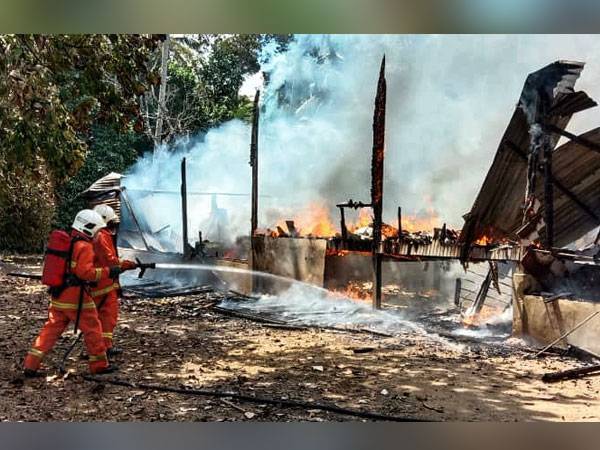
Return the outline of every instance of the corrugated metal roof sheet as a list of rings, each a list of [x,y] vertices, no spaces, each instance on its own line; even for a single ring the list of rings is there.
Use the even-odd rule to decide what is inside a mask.
[[[81,194],[85,197],[92,197],[100,193],[107,192],[113,190],[120,190],[120,180],[124,176],[116,172],[112,172],[107,175],[101,178],[95,182]]]
[[[435,240],[429,244],[418,244],[407,242],[403,242],[394,249],[394,252],[388,255],[392,256],[434,258],[444,258],[455,259],[460,257],[462,246],[457,244],[443,244]],[[470,260],[489,260],[512,261],[520,261],[522,254],[522,248],[519,246],[504,245],[496,248],[489,248],[481,246],[475,246],[471,249],[470,256]]]
[[[112,207],[117,216],[117,219],[120,223],[121,217],[121,203],[119,194],[121,191],[120,180],[124,176],[118,173],[112,172],[101,178],[95,182],[81,194],[83,198],[88,199],[89,207],[93,207],[99,204],[106,204]]]
[[[530,141],[529,126],[525,112],[518,105],[502,138],[493,162],[470,212],[466,216],[461,238],[468,244],[492,229],[496,235],[515,237],[514,233],[522,224],[522,205],[524,201],[527,181],[527,156]],[[566,64],[570,71],[569,75],[556,84],[549,110],[551,114],[547,123],[564,130],[573,114],[596,105],[584,92],[573,92],[574,83],[584,63],[556,62],[528,76],[520,99],[532,94],[528,91],[532,77],[539,77],[549,70],[556,71],[557,65]],[[582,175],[591,176],[599,155],[580,147],[578,151],[570,152],[576,144],[568,143],[555,151],[554,177],[588,198],[591,194],[590,179],[583,179]],[[588,220],[584,220],[574,228],[575,221],[590,217],[569,200],[559,190],[555,188],[555,244],[564,245],[593,227]],[[594,130],[589,132],[592,139],[598,139],[598,133]],[[553,134],[551,144],[556,145],[559,137]],[[579,172],[587,164],[591,164],[590,170]],[[600,198],[595,203],[590,201],[590,208],[600,204]],[[568,214],[574,214],[573,218],[564,216]],[[578,65],[578,70],[572,70]]]
[[[562,185],[576,196],[578,200],[600,218],[600,154],[573,141],[569,141],[555,150],[553,154],[553,177]],[[588,213],[565,195],[563,191],[555,188],[554,197],[554,225],[555,245],[560,246],[567,245],[593,229],[600,224],[599,220]],[[600,145],[600,127],[580,135],[588,140]],[[536,191],[537,198],[543,198],[543,186],[539,185]],[[545,230],[541,228],[542,237]]]

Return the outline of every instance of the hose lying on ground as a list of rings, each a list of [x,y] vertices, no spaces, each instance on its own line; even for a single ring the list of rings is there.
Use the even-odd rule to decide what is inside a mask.
[[[103,384],[108,384],[126,387],[134,389],[142,389],[198,396],[202,396],[222,398],[233,398],[243,402],[247,402],[261,404],[268,404],[294,408],[311,409],[317,409],[338,414],[347,415],[367,419],[383,421],[406,422],[432,422],[436,420],[422,419],[381,414],[366,411],[354,410],[340,407],[335,405],[323,404],[318,403],[250,396],[233,392],[204,390],[188,388],[179,388],[161,385],[141,383],[136,383],[116,378],[108,378],[83,375],[85,380]]]

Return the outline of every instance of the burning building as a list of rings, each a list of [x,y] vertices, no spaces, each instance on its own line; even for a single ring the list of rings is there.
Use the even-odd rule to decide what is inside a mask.
[[[518,269],[514,275],[513,312],[513,334],[529,336],[542,343],[549,343],[569,331],[592,311],[600,309],[598,291],[600,287],[596,262],[598,237],[586,249],[574,250],[568,245],[600,226],[600,200],[597,191],[600,180],[600,134],[597,128],[577,136],[565,130],[573,114],[597,105],[585,92],[575,90],[575,84],[584,66],[583,62],[557,61],[528,76],[517,107],[502,138],[491,167],[470,212],[465,217],[465,225],[462,232],[463,246],[462,259],[468,259],[474,242],[485,240],[515,242],[522,252],[518,259]],[[578,345],[598,352],[598,337],[598,327],[588,326],[562,341],[562,345]],[[568,141],[557,147],[560,137]]]
[[[528,76],[516,108],[502,139],[488,173],[461,230],[452,230],[433,212],[426,217],[403,216],[400,206],[394,226],[382,221],[386,86],[383,59],[376,93],[373,120],[373,143],[371,155],[371,198],[367,201],[350,200],[335,204],[340,214],[338,226],[330,217],[326,206],[314,204],[292,217],[284,217],[270,229],[258,228],[259,197],[258,188],[259,167],[258,128],[260,95],[256,95],[250,147],[250,163],[252,172],[250,239],[237,244],[244,250],[232,252],[217,243],[207,242],[200,233],[194,247],[190,243],[187,227],[187,193],[185,159],[182,163],[180,194],[182,209],[182,238],[173,247],[173,239],[160,239],[173,231],[168,225],[140,223],[126,190],[105,185],[108,180],[101,180],[87,192],[94,202],[122,198],[125,208],[118,205],[124,216],[120,242],[124,252],[159,254],[168,260],[198,258],[206,263],[248,268],[334,290],[341,290],[351,297],[371,297],[375,307],[381,307],[390,286],[396,285],[399,291],[436,291],[446,299],[454,297],[455,306],[465,306],[466,323],[473,324],[497,300],[492,310],[504,311],[513,304],[513,333],[528,335],[544,343],[560,335],[590,310],[598,308],[597,247],[593,245],[584,251],[567,250],[568,245],[600,225],[600,200],[596,193],[600,167],[600,128],[576,136],[565,130],[572,115],[597,105],[585,92],[575,91],[575,83],[583,68],[583,63],[558,61]],[[273,282],[239,274],[234,281],[236,288],[249,292],[274,290]],[[222,229],[227,219],[227,211],[217,207],[215,199],[212,210],[212,228]],[[460,262],[465,268],[472,266],[483,267],[472,279],[453,270]],[[357,221],[349,221],[349,211],[358,211]],[[560,137],[569,140],[558,146]]]

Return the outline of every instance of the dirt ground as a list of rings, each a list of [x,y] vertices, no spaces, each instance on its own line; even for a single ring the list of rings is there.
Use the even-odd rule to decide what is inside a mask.
[[[268,398],[332,404],[352,409],[425,420],[448,421],[596,421],[600,419],[600,377],[548,384],[540,380],[542,373],[579,366],[578,360],[552,356],[532,361],[524,351],[499,351],[491,347],[450,342],[432,337],[413,335],[392,338],[372,335],[318,330],[291,330],[271,328],[256,322],[225,316],[211,309],[211,293],[182,298],[156,299],[128,299],[123,302],[120,323],[115,333],[116,341],[126,352],[116,359],[121,368],[118,374],[103,377],[167,386],[226,391]],[[79,358],[81,351],[78,347],[67,365],[69,372],[64,376],[55,368],[73,337],[69,330],[46,360],[47,377],[23,380],[20,368],[25,354],[46,318],[47,296],[43,287],[35,280],[6,276],[9,270],[39,270],[39,258],[10,257],[5,255],[0,259],[0,328],[4,336],[0,341],[0,421],[343,421],[364,419],[323,411],[313,407],[295,408],[244,402],[231,398],[201,397],[96,383],[81,378],[87,371],[86,362]]]

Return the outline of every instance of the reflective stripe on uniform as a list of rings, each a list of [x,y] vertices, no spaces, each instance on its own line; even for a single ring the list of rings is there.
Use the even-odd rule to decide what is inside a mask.
[[[118,283],[115,283],[105,288],[94,291],[92,291],[91,295],[92,297],[96,297],[104,295],[109,293],[114,290],[119,288],[120,287]]]
[[[78,308],[78,304],[74,303],[70,303],[62,302],[55,300],[51,300],[50,305],[57,309],[70,310],[77,310]],[[82,309],[91,309],[96,307],[95,303],[93,302],[84,302],[82,306]]]
[[[35,356],[39,358],[41,358],[44,356],[44,352],[41,351],[37,349],[33,348],[32,348],[27,352],[31,355]]]
[[[102,332],[102,337],[110,339],[114,338],[113,337],[113,333],[109,332]]]
[[[89,356],[89,360],[90,362],[103,361],[107,361],[107,357],[105,353],[98,355],[91,355]]]
[[[102,268],[96,268],[95,270],[96,276],[95,280],[98,281],[101,279],[102,275]]]

